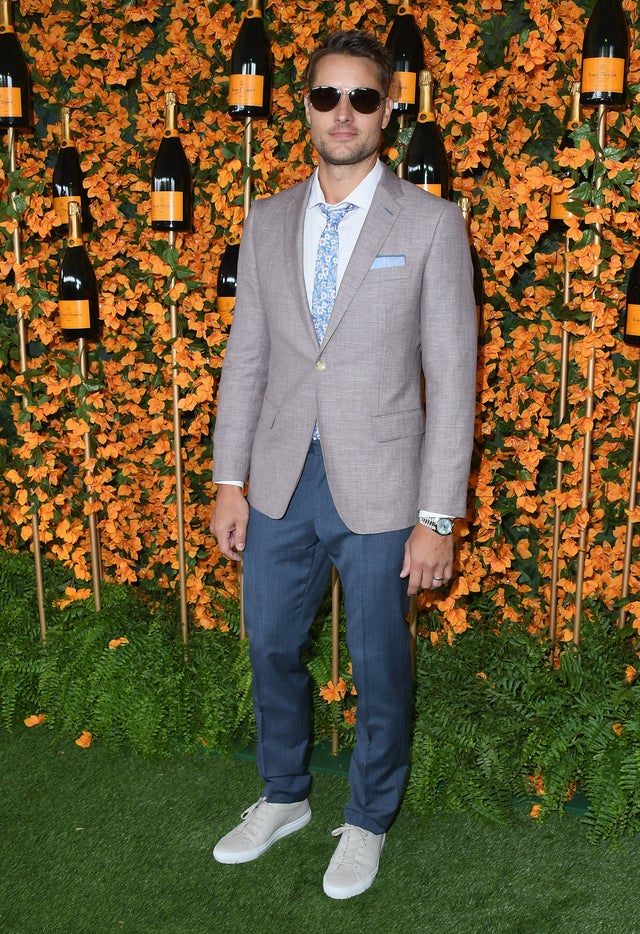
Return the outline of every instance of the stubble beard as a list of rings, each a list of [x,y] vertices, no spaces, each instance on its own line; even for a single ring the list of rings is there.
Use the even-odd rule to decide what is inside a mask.
[[[379,144],[368,140],[363,140],[356,149],[346,152],[342,155],[334,150],[322,140],[313,141],[319,155],[326,164],[338,166],[356,165],[366,161],[378,152]]]

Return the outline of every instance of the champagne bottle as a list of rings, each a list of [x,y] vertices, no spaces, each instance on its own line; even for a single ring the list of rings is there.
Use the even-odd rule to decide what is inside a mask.
[[[624,342],[633,346],[640,346],[640,252],[632,268],[627,286],[626,303],[626,310],[624,328]]]
[[[247,9],[232,51],[228,104],[229,115],[242,120],[248,117],[265,118],[269,116],[271,100],[272,80],[272,66],[271,51],[265,30],[262,15],[261,0],[248,0]]]
[[[484,303],[484,287],[482,273],[478,257],[470,230],[471,212],[471,199],[467,196],[461,196],[459,202],[460,209],[462,213],[465,223],[469,240],[473,272],[473,288],[476,305],[478,336],[481,332],[482,314]]]
[[[152,172],[151,197],[151,224],[153,229],[168,231],[184,231],[190,229],[192,213],[190,168],[177,131],[177,113],[176,94],[169,90],[166,94],[165,129],[155,160]]]
[[[421,71],[419,77],[420,98],[418,119],[408,146],[405,164],[405,176],[407,180],[436,195],[449,199],[450,175],[449,162],[441,134],[435,120],[433,108],[433,85],[431,71],[427,69]]]
[[[22,128],[31,126],[31,86],[29,70],[21,47],[15,31],[12,8],[12,0],[0,0],[0,126]]]
[[[92,221],[87,194],[84,185],[84,178],[81,168],[77,149],[72,138],[70,128],[70,107],[62,106],[61,111],[61,142],[53,173],[53,206],[57,216],[56,225],[62,228],[61,233],[66,233],[68,228],[68,205],[70,201],[75,201],[81,205],[81,224],[83,231],[87,232],[91,231]]]
[[[236,239],[232,239],[227,244],[221,258],[217,280],[217,309],[221,324],[230,325],[234,309],[237,284],[237,274],[239,247],[239,243]]]
[[[629,54],[629,31],[627,21],[620,0],[597,0],[585,31],[582,51],[581,102],[583,106],[592,107],[603,105],[610,107],[622,107],[626,100],[626,77]]]
[[[96,277],[84,245],[81,230],[81,208],[77,201],[71,201],[68,206],[69,235],[59,274],[59,310],[62,335],[65,340],[72,340],[80,338],[95,338],[99,336],[100,327],[98,293]]]
[[[564,188],[559,192],[551,192],[549,217],[551,229],[564,229],[569,219],[573,216],[566,206],[566,202],[572,200],[572,191]],[[567,148],[573,148],[574,144],[570,134],[580,125],[580,83],[576,81],[572,86],[570,111],[567,126],[558,148],[560,152]],[[570,177],[570,173],[565,171],[557,176],[558,180]]]
[[[419,100],[418,91],[418,74],[425,68],[423,39],[413,14],[413,3],[400,1],[386,41],[386,47],[391,54],[394,74],[391,89],[391,95],[394,99],[394,113],[412,118],[417,117]]]

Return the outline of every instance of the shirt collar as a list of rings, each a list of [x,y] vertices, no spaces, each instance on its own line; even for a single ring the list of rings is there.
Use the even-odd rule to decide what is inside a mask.
[[[370,206],[377,186],[383,171],[383,165],[379,158],[369,173],[340,204],[349,203],[368,211]],[[313,174],[307,209],[308,210],[326,203],[318,178],[318,169]]]

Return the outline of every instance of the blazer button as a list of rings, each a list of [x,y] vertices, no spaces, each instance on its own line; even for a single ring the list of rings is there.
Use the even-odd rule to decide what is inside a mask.
[[[315,365],[317,370],[320,371],[325,371],[327,368],[327,362],[321,359],[317,361]]]

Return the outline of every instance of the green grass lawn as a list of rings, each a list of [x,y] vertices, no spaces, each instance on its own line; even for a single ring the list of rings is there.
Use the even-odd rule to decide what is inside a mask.
[[[610,842],[588,843],[584,826],[577,817],[551,818],[539,824],[517,810],[509,822],[491,826],[473,814],[440,815],[427,821],[404,808],[388,837],[378,878],[372,889],[355,899],[339,903],[324,896],[320,882],[335,843],[329,832],[341,823],[348,782],[340,774],[315,773],[312,801],[313,820],[304,830],[281,841],[258,861],[242,866],[218,866],[210,854],[217,837],[234,825],[241,811],[259,795],[260,783],[252,761],[204,754],[152,761],[124,752],[112,753],[97,745],[85,750],[57,739],[42,726],[0,735],[0,931],[15,934],[104,934],[117,931],[132,934],[253,934],[329,934],[335,932],[426,932],[430,934],[580,934],[640,934],[639,838],[624,836],[614,848]]]

